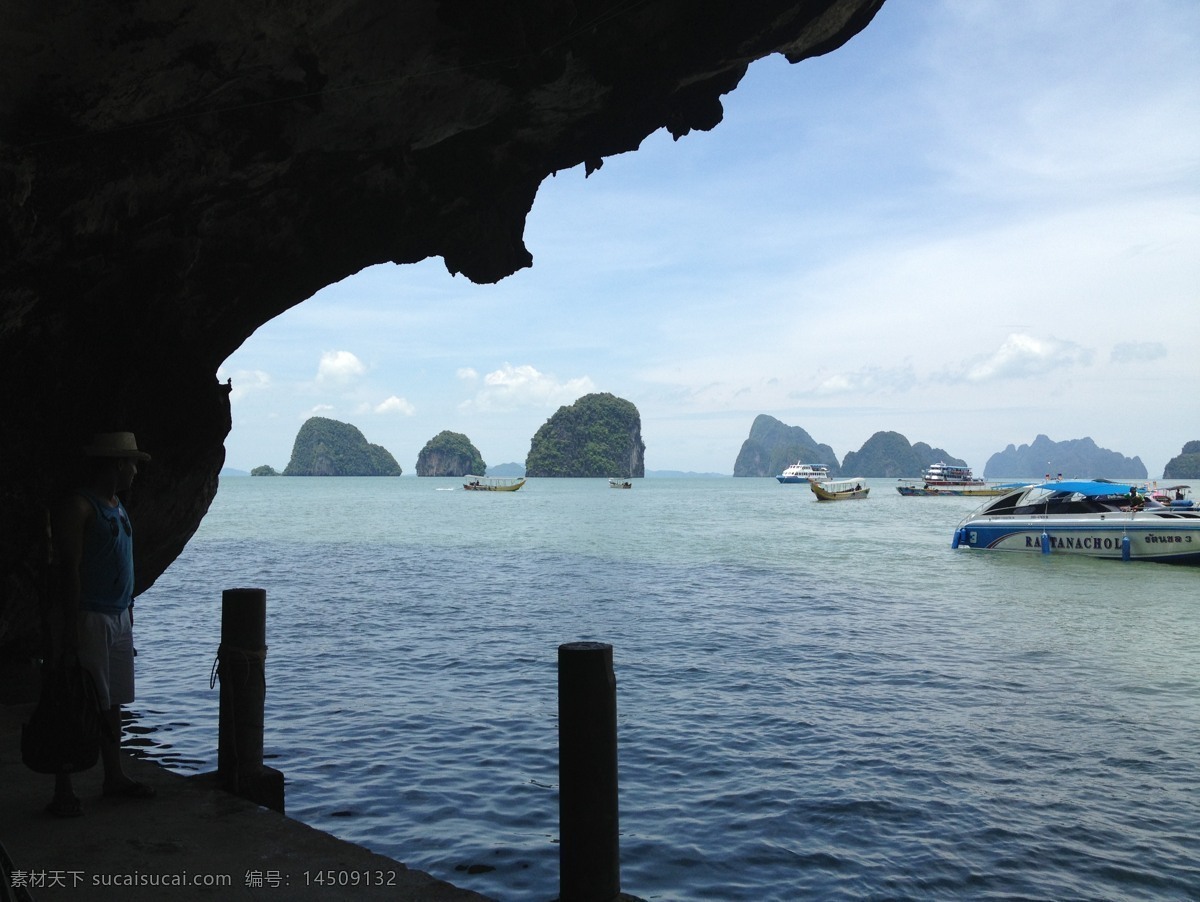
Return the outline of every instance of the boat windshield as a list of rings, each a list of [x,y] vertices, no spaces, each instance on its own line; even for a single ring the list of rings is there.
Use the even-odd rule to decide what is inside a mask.
[[[981,508],[978,515],[997,516],[1009,515],[1102,513],[1120,510],[1129,504],[1129,497],[1126,486],[1110,485],[1099,489],[1066,483],[1056,484],[1051,483],[1026,487],[998,498]]]

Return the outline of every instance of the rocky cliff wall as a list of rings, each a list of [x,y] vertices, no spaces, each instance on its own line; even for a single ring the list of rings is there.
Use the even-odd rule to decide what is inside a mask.
[[[42,544],[39,511],[59,487],[71,453],[91,430],[131,429],[153,454],[129,503],[138,528],[138,588],[149,586],[190,538],[215,493],[230,417],[227,386],[216,384],[214,371],[258,326],[336,281],[375,263],[442,257],[449,271],[479,282],[496,281],[531,263],[522,232],[539,184],[550,174],[583,163],[589,171],[663,127],[677,137],[721,121],[721,95],[734,89],[751,61],[779,51],[793,61],[834,50],[870,22],[883,0],[656,0],[652,3],[455,0],[330,0],[321,4],[269,3],[262,0],[128,4],[12,0],[0,9],[0,289],[0,368],[6,388],[4,474],[0,479],[5,541],[0,545],[8,598],[27,592]]]

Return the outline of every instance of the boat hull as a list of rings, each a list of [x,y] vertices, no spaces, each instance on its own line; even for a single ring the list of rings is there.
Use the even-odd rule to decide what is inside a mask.
[[[903,496],[931,496],[986,497],[999,496],[1011,491],[1011,487],[998,486],[907,486],[897,486],[897,491]]]
[[[482,479],[464,483],[463,488],[466,491],[493,492],[516,492],[525,484],[525,478],[515,480],[493,481],[489,482]]]
[[[870,488],[860,484],[845,487],[828,483],[810,482],[810,489],[819,501],[835,501],[867,498]]]
[[[956,547],[1031,554],[1070,555],[1121,560],[1149,561],[1193,565],[1200,565],[1200,513],[1186,519],[1178,517],[1167,519],[1148,512],[1115,517],[1098,515],[1075,518],[995,518],[965,521],[955,535]]]

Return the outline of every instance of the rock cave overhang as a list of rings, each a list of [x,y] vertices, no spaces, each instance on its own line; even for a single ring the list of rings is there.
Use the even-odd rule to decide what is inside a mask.
[[[0,364],[8,384],[5,573],[23,570],[39,553],[38,514],[58,490],[81,436],[98,429],[131,428],[154,454],[129,502],[138,524],[138,592],[146,589],[182,550],[214,498],[231,420],[227,387],[216,383],[215,370],[256,328],[319,290],[373,264],[443,257],[448,270],[478,282],[495,282],[533,262],[523,242],[524,223],[542,180],[582,163],[590,173],[607,157],[636,149],[647,135],[664,127],[676,138],[721,122],[721,97],[736,87],[751,62],[777,52],[794,62],[834,50],[868,24],[884,0],[793,0],[786,2],[531,3],[343,1],[313,13],[249,0],[241,3],[136,7],[15,3],[0,16],[0,182],[10,200],[0,215]]]

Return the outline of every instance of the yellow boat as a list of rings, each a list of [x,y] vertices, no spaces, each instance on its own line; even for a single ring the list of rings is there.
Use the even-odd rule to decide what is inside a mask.
[[[817,501],[831,501],[866,498],[869,492],[868,488],[861,477],[850,479],[820,482],[816,481],[810,482],[810,488],[817,497]]]
[[[463,489],[469,491],[514,492],[520,489],[526,482],[525,477],[484,477],[473,475],[466,475],[464,479]]]

